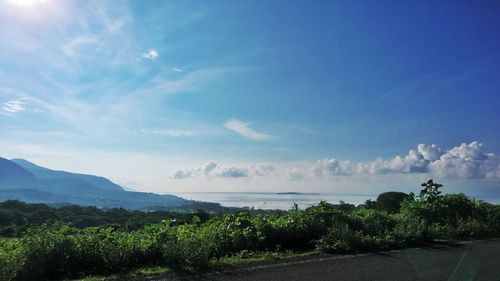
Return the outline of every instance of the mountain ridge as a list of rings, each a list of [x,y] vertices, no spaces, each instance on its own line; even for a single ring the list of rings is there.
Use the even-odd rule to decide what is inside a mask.
[[[20,182],[18,181],[28,182],[35,181],[35,176],[30,173],[16,163],[4,158],[0,157],[0,183],[11,181]]]
[[[151,193],[128,191],[104,177],[49,169],[35,164],[24,159],[14,159],[10,160],[0,157],[0,200],[8,200],[12,199],[35,203],[68,203],[87,206],[94,206],[108,208],[146,209],[154,206],[170,208],[189,204],[193,202],[174,195],[162,195]]]

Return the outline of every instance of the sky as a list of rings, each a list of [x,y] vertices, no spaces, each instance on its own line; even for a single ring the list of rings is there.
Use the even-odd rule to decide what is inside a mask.
[[[417,191],[421,182],[429,178],[445,184],[446,190],[479,195],[500,195],[500,5],[497,1],[168,1],[74,1],[52,0],[0,0],[0,157],[23,158],[48,168],[101,175],[133,190],[163,193],[210,191],[283,191],[373,194],[388,190]]]

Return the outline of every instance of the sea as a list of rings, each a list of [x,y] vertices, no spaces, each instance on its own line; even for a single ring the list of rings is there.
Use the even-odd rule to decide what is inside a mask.
[[[363,203],[369,199],[375,200],[377,195],[362,195],[327,193],[275,193],[253,192],[184,192],[174,194],[183,198],[192,200],[219,203],[223,206],[232,207],[246,207],[258,209],[271,209],[290,210],[296,203],[302,209],[318,203],[324,201],[337,205],[341,201],[357,205]]]

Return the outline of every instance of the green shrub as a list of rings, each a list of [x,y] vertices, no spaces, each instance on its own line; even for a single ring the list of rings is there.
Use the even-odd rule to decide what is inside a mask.
[[[495,205],[481,201],[474,201],[474,207],[472,213],[472,218],[482,223],[486,227],[490,230],[492,236],[500,236],[500,205]]]
[[[357,246],[361,243],[361,239],[362,235],[358,232],[354,231],[346,224],[340,224],[329,228],[327,234],[325,235],[317,242],[316,247],[320,251],[328,253],[341,253],[352,252],[356,250]]]
[[[177,236],[175,240],[167,241],[164,246],[164,257],[168,262],[170,264],[177,266],[202,267],[207,266],[210,258],[210,253],[207,245],[198,232],[198,227],[193,225],[184,225],[177,228]]]
[[[22,259],[21,246],[18,240],[10,239],[0,239],[0,280],[11,281],[9,280],[14,280],[19,269],[22,265],[23,261]]]
[[[456,237],[461,238],[478,238],[491,237],[499,234],[494,231],[496,230],[491,228],[487,225],[475,219],[469,219],[467,220],[461,220],[455,229],[454,233]]]
[[[359,208],[351,213],[350,217],[353,222],[352,225],[357,226],[356,230],[360,230],[364,233],[368,235],[377,236],[382,236],[387,233],[392,231],[396,224],[396,220],[388,214],[384,212],[377,211],[372,209]]]
[[[386,192],[382,193],[377,197],[375,205],[378,210],[385,211],[391,213],[395,213],[399,212],[402,203],[405,199],[409,197],[409,195],[405,193],[401,192],[389,191],[391,192]]]
[[[412,245],[429,239],[427,231],[427,225],[425,221],[417,216],[410,216],[403,214],[399,214],[396,217],[397,223],[394,228],[393,233],[395,240],[402,244]]]
[[[332,225],[340,223],[351,223],[351,220],[344,210],[344,207],[340,207],[321,201],[318,205],[310,207],[305,210],[300,210],[296,208],[285,214],[256,217],[253,222],[257,231],[257,236],[259,240],[259,249],[263,250],[286,249],[312,249],[316,241],[326,234]]]
[[[393,235],[389,234],[382,235],[378,236],[370,235],[365,235],[361,234],[359,243],[357,246],[360,251],[376,251],[399,247],[401,243],[398,243]]]
[[[34,230],[34,231],[21,239],[23,261],[22,266],[17,273],[18,279],[23,280],[40,280],[55,279],[62,276],[71,275],[77,265],[72,263],[73,258],[76,257],[73,242],[70,236],[66,235],[66,229],[59,231],[53,231],[43,228]]]

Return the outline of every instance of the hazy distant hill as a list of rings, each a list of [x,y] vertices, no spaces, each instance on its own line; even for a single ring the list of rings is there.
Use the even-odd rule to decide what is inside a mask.
[[[18,159],[8,160],[0,157],[0,201],[11,199],[15,199],[30,202],[55,203],[69,203],[83,205],[91,205],[101,207],[121,207],[131,209],[138,209],[147,208],[152,206],[161,207],[176,207],[192,203],[192,202],[173,195],[161,195],[150,193],[136,192],[126,191],[120,186],[103,177],[53,170],[42,167],[23,159]]]
[[[0,186],[4,186],[24,184],[30,185],[35,183],[36,181],[35,177],[30,173],[17,164],[13,162],[6,159],[0,157]]]
[[[96,186],[106,190],[117,191],[123,191],[122,187],[103,177],[96,176],[83,174],[73,173],[62,171],[58,171],[49,169],[42,167],[23,159],[12,159],[11,161],[19,165],[32,174],[37,178],[41,180],[66,180],[70,179],[74,181],[78,181]]]

